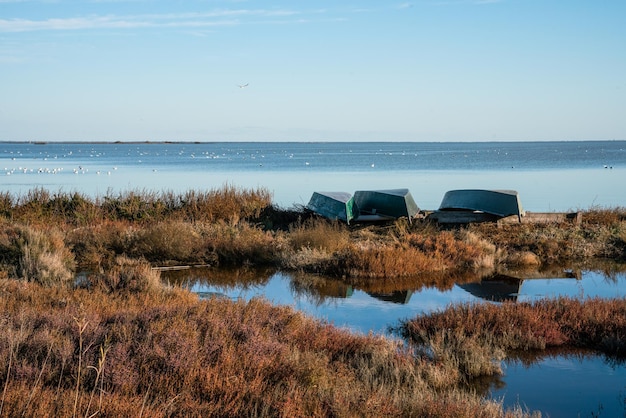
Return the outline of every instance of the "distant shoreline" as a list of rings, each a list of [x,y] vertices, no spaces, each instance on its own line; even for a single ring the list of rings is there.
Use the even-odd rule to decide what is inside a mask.
[[[543,144],[556,143],[617,143],[622,142],[626,143],[626,139],[590,139],[586,140],[524,140],[506,141],[502,140],[474,141],[370,141],[327,141],[323,140],[313,141],[299,141],[295,140],[289,141],[264,141],[260,140],[256,141],[210,141],[164,140],[131,140],[125,141],[119,140],[113,141],[91,140],[53,140],[47,141],[33,140],[29,141],[9,140],[0,140],[0,144],[29,144],[38,145],[61,144],[100,144],[107,145],[142,144],[146,145],[153,144],[251,144],[255,143],[272,144],[351,144],[366,143],[375,144],[379,143],[384,144],[473,144],[506,144],[539,143]]]

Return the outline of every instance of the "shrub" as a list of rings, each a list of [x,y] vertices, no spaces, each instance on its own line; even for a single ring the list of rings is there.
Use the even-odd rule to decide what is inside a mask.
[[[605,300],[596,298],[583,301],[567,298],[558,298],[529,303],[477,304],[464,304],[450,307],[444,311],[417,317],[403,322],[397,331],[414,344],[432,351],[438,356],[449,355],[459,359],[460,369],[464,369],[468,375],[492,374],[490,363],[499,357],[498,352],[512,353],[521,350],[544,350],[549,347],[581,348],[597,350],[610,355],[622,358],[626,357],[626,341],[622,338],[626,331],[626,299]]]
[[[262,300],[239,301],[217,298],[202,301],[181,289],[146,293],[102,291],[104,287],[89,290],[42,287],[36,284],[8,280],[0,282],[0,310],[5,313],[0,319],[0,375],[3,383],[0,409],[3,416],[253,416],[327,417],[336,416],[523,417],[525,413],[504,411],[501,404],[457,388],[459,372],[454,367],[415,356],[395,341],[379,336],[354,334],[308,317],[288,307],[278,307]],[[117,259],[119,266],[131,264],[125,260]]]
[[[75,266],[73,254],[65,245],[62,234],[59,230],[52,228],[46,230],[36,229],[28,226],[4,225],[0,241],[0,249],[2,253],[0,259],[3,264],[10,267],[13,274],[21,280],[34,281],[47,286],[68,284],[73,279]]]
[[[114,292],[132,292],[136,293],[151,292],[161,288],[161,279],[160,272],[152,267],[145,261],[131,259],[125,256],[117,256],[110,265],[105,267],[104,272],[94,273],[87,278],[87,285],[102,289],[109,293]]]
[[[75,255],[77,264],[84,268],[94,270],[99,270],[105,265],[113,260],[115,256],[127,253],[136,233],[136,228],[126,222],[116,221],[107,221],[95,225],[72,229],[67,235],[67,245],[71,248]]]
[[[350,242],[349,232],[344,225],[334,222],[330,222],[324,219],[312,218],[303,222],[297,222],[289,228],[289,241],[293,250],[311,249],[318,250],[328,253],[332,253],[345,249]]]
[[[152,262],[166,263],[170,261],[181,263],[202,263],[207,261],[207,256],[204,249],[204,243],[200,234],[192,224],[180,221],[169,221],[167,222],[160,222],[154,225],[138,230],[131,239],[128,245],[128,254],[133,257],[143,257]]]
[[[227,223],[223,221],[217,222],[198,226],[208,252],[215,254],[220,264],[233,265],[274,265],[278,263],[284,247],[282,240],[276,239],[273,233],[244,223],[238,224]]]
[[[236,225],[241,220],[247,220],[253,218],[258,218],[264,209],[271,206],[271,193],[266,189],[261,188],[254,190],[245,190],[239,189],[232,185],[226,184],[218,189],[213,189],[207,192],[189,191],[181,197],[181,210],[187,219],[194,221],[226,221]]]

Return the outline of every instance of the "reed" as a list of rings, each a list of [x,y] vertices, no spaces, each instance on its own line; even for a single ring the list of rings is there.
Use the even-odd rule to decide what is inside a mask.
[[[4,391],[0,406],[3,416],[149,416],[316,416],[445,416],[520,417],[529,415],[518,411],[504,411],[499,403],[484,400],[458,389],[454,377],[445,381],[446,371],[441,365],[412,355],[390,340],[377,336],[355,335],[309,318],[287,307],[276,307],[262,300],[232,301],[219,298],[201,301],[184,290],[159,288],[149,292],[107,291],[99,287],[73,289],[42,287],[38,283],[0,280],[0,308],[5,314],[2,319],[5,332],[0,334],[0,379]]]
[[[73,278],[75,265],[73,254],[65,245],[63,232],[55,228],[38,228],[14,224],[0,223],[0,262],[7,274],[13,277],[46,285],[69,284]]]
[[[281,210],[271,205],[271,194],[264,189],[242,190],[229,184],[220,188],[206,191],[191,191],[181,194],[171,192],[131,191],[92,200],[78,193],[52,193],[41,188],[33,189],[23,196],[14,197],[7,194],[0,196],[0,213],[5,231],[0,231],[0,244],[5,250],[0,256],[0,264],[4,263],[9,271],[42,263],[49,266],[50,276],[59,277],[64,266],[73,269],[63,251],[37,251],[30,245],[27,253],[12,237],[20,227],[61,236],[65,246],[73,255],[77,266],[98,269],[119,255],[145,259],[156,265],[188,264],[237,265],[264,265],[358,279],[404,278],[429,273],[447,272],[453,274],[494,268],[499,265],[520,266],[550,265],[570,260],[589,260],[596,258],[626,259],[626,215],[623,208],[607,209],[593,208],[583,213],[582,223],[514,224],[497,226],[493,224],[470,225],[454,230],[445,230],[428,222],[417,220],[411,223],[404,219],[385,225],[355,225],[350,227],[317,217],[304,210]]]
[[[517,253],[534,254],[542,264],[553,264],[570,260],[590,259],[595,258],[626,259],[626,220],[626,210],[622,208],[607,209],[593,208],[582,212],[581,223],[577,224],[570,222],[556,222],[541,224],[510,224],[497,226],[493,224],[478,224],[467,226],[468,230],[485,240],[493,243],[500,252],[499,262],[506,264],[516,261],[512,259],[507,260],[509,254]]]
[[[513,353],[519,350],[542,350],[553,347],[593,349],[620,358],[626,357],[626,342],[623,337],[626,333],[626,299],[588,299],[584,301],[566,298],[559,298],[528,303],[478,304],[465,304],[451,307],[442,312],[438,312],[404,321],[396,331],[424,350],[434,353],[435,358],[455,357],[468,378],[498,372],[493,363],[502,357],[502,353]],[[483,359],[474,355],[469,359],[468,352],[474,354],[484,352]]]
[[[29,224],[63,224],[77,226],[85,226],[106,220],[113,221],[150,222],[177,219],[192,221],[214,221],[221,220],[233,222],[258,218],[267,207],[271,206],[271,193],[265,189],[240,189],[232,185],[226,184],[219,188],[202,191],[189,191],[177,194],[170,191],[158,192],[146,190],[132,190],[114,194],[110,192],[103,196],[92,199],[81,193],[51,192],[43,188],[33,188],[24,195],[15,197],[8,193],[3,193],[0,197],[0,216]]]
[[[295,223],[290,226],[288,236],[290,245],[294,251],[305,249],[316,249],[331,254],[349,247],[350,239],[349,231],[345,225],[335,222],[331,222],[321,219],[312,218],[304,221],[300,221]]]
[[[158,290],[162,287],[161,283],[160,272],[154,269],[145,261],[129,258],[125,256],[117,256],[111,263],[104,268],[102,272],[98,272],[89,274],[80,285],[88,287],[95,287],[107,293],[122,293],[126,292],[143,293],[149,293]]]

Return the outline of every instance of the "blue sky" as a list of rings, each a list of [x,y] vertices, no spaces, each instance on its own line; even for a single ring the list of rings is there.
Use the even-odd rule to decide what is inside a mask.
[[[0,0],[0,140],[86,140],[300,141],[352,140],[435,141],[626,139],[626,0],[519,0],[321,1],[297,2],[276,1],[170,0]]]

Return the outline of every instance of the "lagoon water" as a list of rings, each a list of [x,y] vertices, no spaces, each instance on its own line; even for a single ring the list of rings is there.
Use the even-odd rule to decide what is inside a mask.
[[[584,141],[580,142],[507,142],[411,143],[382,142],[310,143],[295,142],[203,143],[54,143],[0,142],[0,191],[22,196],[35,187],[57,192],[80,192],[94,197],[133,191],[178,191],[215,189],[227,184],[244,188],[264,188],[273,193],[274,203],[284,208],[306,204],[314,191],[345,191],[408,188],[422,210],[436,209],[446,191],[459,188],[509,189],[518,190],[524,209],[531,211],[564,211],[597,207],[626,207],[626,141]],[[244,283],[226,284],[221,280],[188,278],[193,290],[204,296],[218,294],[233,298],[264,297],[276,303],[285,304],[358,332],[384,332],[399,320],[459,302],[486,302],[485,296],[494,288],[484,289],[479,285],[454,285],[447,289],[425,288],[375,292],[334,283],[303,281],[281,273],[273,273],[265,277],[256,277]],[[511,363],[498,385],[489,389],[490,396],[501,398],[507,407],[519,404],[531,410],[539,409],[550,416],[623,416],[626,412],[626,369],[624,365],[610,365],[600,357],[592,356],[584,359],[565,357],[548,358],[531,367]],[[573,276],[561,274],[502,282],[504,288],[498,297],[526,300],[563,295],[574,297],[625,297],[626,279],[623,273],[608,276],[596,271],[585,271]]]
[[[583,141],[579,142],[480,142],[434,143],[384,142],[304,143],[300,142],[196,143],[0,143],[0,188],[20,195],[35,187],[42,187],[53,191],[80,192],[95,196],[132,190],[179,191],[219,188],[226,183],[243,188],[265,188],[272,192],[276,204],[284,208],[306,204],[314,191],[343,191],[351,193],[357,190],[408,188],[421,209],[436,209],[446,191],[459,188],[510,189],[519,191],[524,209],[532,211],[564,211],[598,206],[607,207],[626,206],[626,141]]]
[[[248,300],[255,298],[264,298],[276,304],[286,305],[354,332],[365,333],[372,332],[394,336],[388,328],[417,315],[445,309],[448,305],[460,303],[498,303],[504,301],[530,302],[545,298],[565,297],[582,299],[589,298],[626,298],[626,267],[607,264],[595,270],[552,269],[532,274],[500,272],[495,280],[491,278],[473,283],[456,284],[442,288],[401,286],[383,291],[347,285],[339,280],[305,277],[282,272],[258,272],[251,281],[250,274],[217,275],[209,269],[194,269],[178,272],[164,272],[165,279],[184,284],[203,298],[218,297]],[[526,363],[515,360],[504,363],[504,376],[495,378],[478,392],[485,396],[502,401],[505,407],[521,406],[524,410],[540,410],[545,417],[613,417],[626,415],[626,365],[593,353],[553,353]]]

